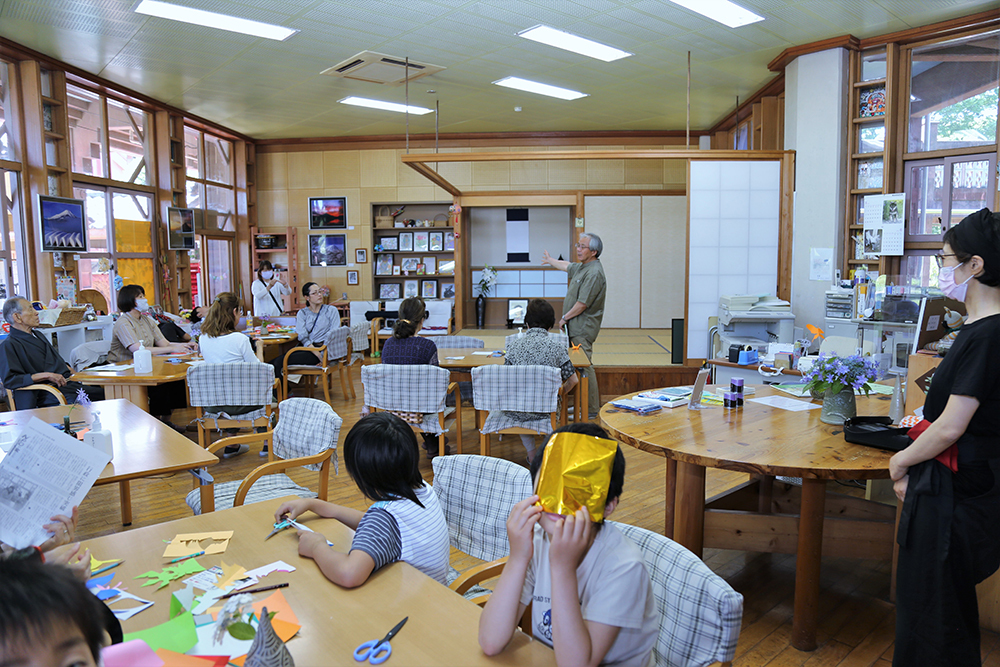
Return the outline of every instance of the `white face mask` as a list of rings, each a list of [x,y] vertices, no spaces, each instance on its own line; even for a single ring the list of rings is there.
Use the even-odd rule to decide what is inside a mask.
[[[270,280],[273,276],[273,271],[269,270],[265,270],[261,272],[261,277],[266,280]]]
[[[136,307],[139,311],[146,312],[149,308],[149,304],[147,298],[141,298],[136,300]]]

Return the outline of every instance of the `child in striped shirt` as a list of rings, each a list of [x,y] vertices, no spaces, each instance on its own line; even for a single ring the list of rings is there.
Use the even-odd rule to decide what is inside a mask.
[[[375,502],[365,513],[317,499],[299,499],[283,503],[275,513],[275,520],[295,519],[308,510],[322,517],[334,518],[356,531],[349,554],[330,549],[322,534],[299,531],[299,554],[314,560],[327,578],[344,588],[354,588],[364,583],[373,572],[390,563],[403,560],[444,585],[448,571],[450,551],[448,528],[433,488],[422,479],[418,468],[419,450],[414,433],[401,419],[387,412],[377,412],[361,419],[348,433],[344,446],[344,459],[348,472],[364,496]]]

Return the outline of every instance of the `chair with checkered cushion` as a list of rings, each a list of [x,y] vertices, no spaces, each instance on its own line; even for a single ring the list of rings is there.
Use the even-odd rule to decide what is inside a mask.
[[[365,406],[373,410],[383,410],[398,414],[415,430],[438,435],[440,456],[445,454],[445,434],[446,400],[448,393],[459,391],[456,383],[450,382],[450,373],[445,369],[431,365],[407,365],[374,364],[363,366],[361,370]],[[461,407],[455,411],[458,453],[462,448]]]
[[[569,349],[569,339],[568,335],[560,332],[550,332],[548,332],[548,337],[555,339],[560,345],[562,347]],[[505,347],[509,347],[512,341],[516,339],[519,334],[513,334],[505,337]]]
[[[357,398],[350,373],[350,361],[352,349],[351,327],[341,326],[331,331],[322,347],[294,347],[285,354],[282,377],[283,396],[288,398],[288,379],[289,373],[310,377],[317,377],[322,384],[326,403],[331,403],[330,390],[330,377],[334,370],[338,370],[343,394],[346,399],[349,393],[351,398]],[[322,354],[319,365],[289,365],[288,358],[294,352],[304,350]]]
[[[547,366],[527,365],[484,365],[472,369],[473,398],[480,435],[481,455],[490,456],[490,438],[492,433],[533,434],[550,434],[556,427],[561,418],[559,398],[562,392],[562,382],[560,369]],[[512,412],[545,414],[543,418],[528,420],[518,419]]]
[[[456,336],[449,335],[445,336],[436,336],[431,339],[439,349],[477,349],[484,348],[485,344],[483,340],[468,336]]]
[[[268,462],[259,466],[243,480],[218,483],[206,480],[201,482],[201,486],[187,494],[186,501],[196,515],[250,503],[274,500],[289,495],[327,500],[331,462],[338,473],[336,453],[342,420],[326,402],[309,398],[290,398],[279,404],[280,420],[275,429],[264,434],[250,434],[221,439],[209,447],[211,451],[265,437],[268,442]],[[302,467],[319,473],[318,493],[297,484],[283,472],[292,467]]]
[[[187,384],[190,406],[195,408],[199,445],[208,448],[210,430],[219,430],[227,428],[257,427],[270,429],[272,391],[274,387],[274,368],[269,364],[254,362],[240,362],[219,364],[204,363],[189,367],[187,371]],[[243,414],[230,414],[224,411],[212,412],[208,410],[219,407],[244,407],[261,406],[257,409]],[[263,440],[262,436],[258,434],[256,440]]]
[[[660,617],[659,636],[653,652],[657,667],[692,667],[722,663],[729,666],[734,656],[741,627],[743,608],[743,597],[690,551],[664,536],[641,528],[616,522],[607,522],[616,527],[640,548],[650,575]]]

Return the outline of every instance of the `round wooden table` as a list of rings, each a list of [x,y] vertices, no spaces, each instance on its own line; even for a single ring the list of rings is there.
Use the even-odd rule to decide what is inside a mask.
[[[742,409],[726,410],[720,406],[698,411],[680,407],[645,416],[614,408],[608,401],[600,412],[601,423],[621,442],[667,459],[664,533],[700,556],[704,546],[797,554],[792,645],[801,650],[814,650],[821,555],[892,559],[895,508],[835,493],[827,499],[826,480],[888,478],[889,452],[845,442],[841,427],[821,423],[819,409],[798,412],[747,402]],[[759,477],[705,503],[705,470],[709,467],[745,472]],[[858,415],[886,415],[889,402],[873,396],[858,398]],[[793,486],[776,498],[773,476],[802,477],[801,493]],[[787,395],[764,385],[751,398]]]

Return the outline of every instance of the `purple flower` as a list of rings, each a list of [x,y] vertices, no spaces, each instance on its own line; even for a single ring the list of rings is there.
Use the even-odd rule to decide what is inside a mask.
[[[79,388],[76,394],[76,403],[86,408],[91,407],[92,403],[88,395],[83,388]]]

